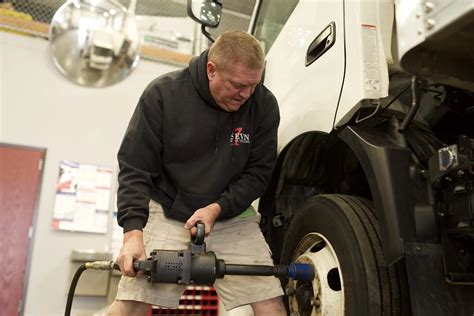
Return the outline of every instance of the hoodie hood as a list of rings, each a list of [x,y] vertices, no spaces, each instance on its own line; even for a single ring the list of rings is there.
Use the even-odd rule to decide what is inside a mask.
[[[207,74],[208,49],[202,53],[198,56],[192,59],[189,64],[189,71],[191,80],[198,93],[205,102],[208,105],[217,109],[216,114],[215,146],[214,153],[217,153],[219,144],[219,132],[220,112],[224,111],[215,101],[212,96],[210,92],[209,86],[209,82]],[[234,127],[235,122],[234,117],[235,113],[229,113],[232,117],[232,131],[234,130],[235,126]],[[233,153],[232,162],[235,159]]]
[[[210,92],[209,85],[209,81],[207,76],[207,72],[208,50],[206,50],[198,56],[197,56],[192,59],[189,64],[189,71],[192,83],[204,101],[208,104],[219,109],[221,109],[215,101],[212,96]]]

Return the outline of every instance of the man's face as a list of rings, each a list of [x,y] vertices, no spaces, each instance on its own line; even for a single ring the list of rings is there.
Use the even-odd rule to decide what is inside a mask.
[[[215,63],[209,61],[207,64],[207,75],[208,75],[210,91],[213,98],[220,107],[226,111],[231,112],[238,111],[241,106],[248,100],[253,93],[257,84],[261,81],[262,69],[252,69],[240,63],[235,64],[230,67],[230,69],[223,70],[217,69]]]

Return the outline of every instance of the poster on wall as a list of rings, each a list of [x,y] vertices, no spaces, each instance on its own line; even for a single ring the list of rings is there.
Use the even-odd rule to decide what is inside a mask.
[[[107,233],[108,217],[110,206],[110,195],[112,180],[113,169],[109,167],[100,166],[75,162],[73,161],[64,160],[60,162],[58,179],[56,185],[56,192],[52,226],[53,229],[97,233]]]

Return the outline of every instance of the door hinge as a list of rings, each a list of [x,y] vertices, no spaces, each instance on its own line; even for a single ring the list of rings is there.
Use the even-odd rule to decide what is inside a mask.
[[[43,167],[44,160],[42,159],[39,160],[38,170],[41,171],[42,171]]]

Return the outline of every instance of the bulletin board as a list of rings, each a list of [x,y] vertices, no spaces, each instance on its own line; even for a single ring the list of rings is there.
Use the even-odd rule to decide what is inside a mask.
[[[52,225],[53,229],[97,233],[106,233],[108,225],[108,218],[110,206],[110,197],[113,169],[109,167],[100,166],[76,162],[67,160],[60,161],[58,179],[56,183],[56,191]]]

